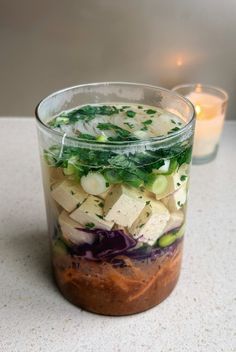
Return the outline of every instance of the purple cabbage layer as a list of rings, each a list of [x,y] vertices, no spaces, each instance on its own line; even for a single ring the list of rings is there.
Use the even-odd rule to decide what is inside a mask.
[[[105,260],[111,262],[115,265],[122,265],[122,260],[116,257],[120,255],[128,256],[130,258],[134,260],[143,260],[147,259],[154,260],[158,257],[168,254],[168,255],[172,255],[178,245],[183,239],[177,239],[174,243],[167,247],[163,248],[156,246],[150,246],[145,244],[140,247],[136,247],[138,242],[137,240],[127,235],[121,230],[115,230],[111,231],[99,229],[78,229],[90,234],[96,238],[92,244],[86,243],[79,245],[72,244],[68,249],[71,255],[79,256],[89,260],[98,261]]]

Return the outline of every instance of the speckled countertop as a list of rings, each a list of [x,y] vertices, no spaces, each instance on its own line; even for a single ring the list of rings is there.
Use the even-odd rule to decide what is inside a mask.
[[[236,286],[235,282],[236,262],[236,122],[227,122],[225,128],[218,156],[215,161],[206,165],[192,167],[191,186],[184,260],[180,281],[171,296],[159,306],[142,314],[126,317],[113,318],[95,315],[80,310],[69,303],[62,297],[55,286],[51,276],[45,213],[35,126],[33,119],[0,118],[0,125],[0,272],[0,352],[7,352],[101,352],[144,352],[148,351],[161,352],[227,352],[236,351]]]

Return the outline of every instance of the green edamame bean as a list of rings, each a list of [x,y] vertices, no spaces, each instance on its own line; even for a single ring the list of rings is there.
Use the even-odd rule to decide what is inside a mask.
[[[160,247],[164,247],[163,248],[168,246],[175,242],[177,238],[175,234],[169,233],[171,234],[168,234],[164,235],[160,238],[158,243]]]
[[[65,255],[67,252],[67,248],[63,241],[61,241],[60,239],[58,240],[53,244],[52,249],[54,255],[58,256]]]

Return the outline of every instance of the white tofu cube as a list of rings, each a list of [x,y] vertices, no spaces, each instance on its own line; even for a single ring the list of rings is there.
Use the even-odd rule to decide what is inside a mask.
[[[165,204],[167,208],[168,208],[170,212],[174,212],[182,208],[185,203],[186,203],[187,197],[187,187],[186,182],[184,185],[172,194],[162,200],[163,204]]]
[[[123,185],[116,185],[108,194],[105,200],[105,204],[104,208],[105,218],[106,220],[115,222],[117,224],[125,227],[127,226],[131,226],[136,219],[139,215],[145,206],[145,201],[144,197],[142,193],[130,188]]]
[[[112,188],[112,186],[110,186],[106,191],[98,195],[100,199],[101,197],[104,201],[105,199],[110,192],[111,192]]]
[[[140,238],[140,242],[141,241],[145,242],[152,246],[156,241],[164,232],[164,230],[170,217],[168,209],[161,202],[157,201],[148,201],[148,203],[142,211],[140,215],[129,229],[130,233],[136,238]]]
[[[83,202],[87,197],[89,195],[87,195],[79,184],[71,181],[66,180],[56,185],[56,187],[51,191],[51,195],[53,199],[67,211],[69,212],[73,211],[76,207],[83,203]]]
[[[68,213],[64,210],[60,215],[58,219],[61,229],[63,237],[66,241],[70,243],[71,242],[78,245],[80,244],[87,243],[93,243],[94,239],[95,239],[93,235],[80,230],[78,230],[78,228],[82,228],[83,226],[70,218]]]
[[[184,220],[184,213],[180,210],[178,210],[178,211],[170,213],[170,217],[168,222],[164,230],[164,233],[166,233],[178,228],[183,224]]]
[[[104,203],[104,201],[99,198],[99,197],[91,195],[89,195],[87,199],[82,203],[82,205],[75,210],[70,215],[71,218],[85,226],[87,224],[92,224],[94,228],[98,228],[107,230],[111,230],[114,224],[113,222],[106,219],[104,219],[103,209]]]

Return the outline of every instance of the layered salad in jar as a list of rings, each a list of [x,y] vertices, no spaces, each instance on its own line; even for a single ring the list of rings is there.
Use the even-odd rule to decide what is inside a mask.
[[[76,305],[93,312],[110,315],[125,315],[143,311],[158,304],[170,294],[178,279],[181,263],[188,184],[189,168],[191,159],[192,137],[180,139],[167,146],[148,142],[157,138],[161,140],[178,133],[187,124],[180,117],[157,107],[124,103],[79,105],[72,110],[64,111],[47,122],[49,128],[61,133],[61,143],[50,144],[43,151],[43,168],[50,222],[53,266],[57,283],[64,296]],[[65,138],[70,138],[76,143],[68,145]]]

